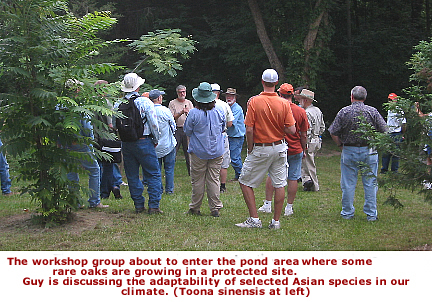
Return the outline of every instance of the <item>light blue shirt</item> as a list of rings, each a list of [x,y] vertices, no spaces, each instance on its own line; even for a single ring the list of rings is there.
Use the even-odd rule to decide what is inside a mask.
[[[171,112],[168,108],[163,106],[160,104],[154,104],[155,111],[156,111],[159,128],[161,135],[159,140],[159,144],[155,148],[156,154],[158,158],[162,158],[171,152],[175,147],[177,143],[174,134],[176,130],[176,124],[173,116]]]
[[[193,153],[198,157],[205,160],[209,159],[213,159],[223,155],[224,153],[224,141],[222,133],[224,130],[226,124],[225,115],[221,107],[215,106],[216,107],[208,111],[205,111],[195,108],[190,111],[187,117],[183,128],[186,135],[190,137],[188,152]]]
[[[244,115],[243,110],[241,106],[235,102],[231,107],[232,112],[234,116],[234,120],[232,126],[227,129],[227,133],[229,137],[242,137],[246,134],[246,130],[244,122]]]
[[[131,92],[125,95],[126,99],[129,99],[133,95],[137,95],[141,97],[136,98],[134,102],[140,113],[143,120],[145,120],[144,126],[143,135],[153,135],[153,143],[158,145],[160,138],[160,134],[158,122],[156,112],[154,105],[152,101],[146,97],[142,97],[139,93],[135,92]],[[120,104],[119,102],[114,106],[116,110]]]

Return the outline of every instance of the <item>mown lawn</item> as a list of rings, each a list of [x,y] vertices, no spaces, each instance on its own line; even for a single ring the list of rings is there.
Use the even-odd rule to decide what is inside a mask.
[[[264,229],[240,229],[233,224],[246,220],[248,213],[238,183],[234,182],[227,183],[227,192],[221,195],[224,207],[219,218],[212,217],[205,199],[201,210],[204,215],[199,217],[184,214],[188,209],[191,192],[190,179],[187,174],[183,155],[179,153],[175,174],[175,194],[171,195],[164,194],[161,203],[162,215],[135,214],[133,204],[126,186],[122,186],[123,200],[115,200],[113,196],[103,203],[109,204],[110,208],[102,210],[87,209],[76,211],[75,220],[65,225],[46,229],[33,224],[30,217],[38,206],[31,202],[28,195],[0,196],[0,250],[84,250],[99,250],[198,251],[251,251],[255,250],[270,251],[335,251],[339,250],[368,251],[375,250],[394,251],[418,249],[432,244],[432,206],[424,201],[422,197],[416,193],[400,189],[397,196],[405,207],[397,210],[390,206],[383,204],[389,193],[380,189],[378,195],[379,221],[368,223],[362,210],[363,204],[363,191],[360,180],[356,195],[356,217],[352,220],[340,219],[340,201],[341,193],[339,185],[340,174],[338,149],[330,140],[326,140],[317,161],[321,192],[303,192],[300,184],[294,207],[294,215],[289,218],[282,217],[280,230],[268,230],[267,226],[272,214],[260,214]],[[258,207],[264,198],[264,183],[255,192]],[[232,179],[234,172],[230,167],[228,179]],[[8,158],[13,176],[13,159]],[[82,179],[84,185],[87,180],[83,174]],[[14,183],[14,191],[20,184]]]

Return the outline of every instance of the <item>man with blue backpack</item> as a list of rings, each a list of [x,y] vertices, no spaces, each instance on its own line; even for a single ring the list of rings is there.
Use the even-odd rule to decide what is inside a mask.
[[[117,108],[124,116],[116,119],[116,126],[121,140],[125,173],[128,181],[128,185],[131,197],[134,202],[136,213],[140,213],[145,211],[145,200],[143,194],[144,187],[139,177],[140,165],[148,184],[148,192],[149,196],[148,205],[148,214],[159,214],[163,213],[160,209],[159,205],[161,198],[161,174],[157,156],[155,151],[155,147],[158,143],[160,135],[156,112],[153,103],[147,98],[141,96],[138,92],[145,80],[135,73],[130,73],[125,75],[121,85],[122,92],[125,92],[125,101],[119,104]]]

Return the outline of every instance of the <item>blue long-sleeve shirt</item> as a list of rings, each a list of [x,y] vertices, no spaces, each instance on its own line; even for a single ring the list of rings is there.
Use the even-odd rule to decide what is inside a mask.
[[[227,133],[229,137],[242,137],[246,134],[246,130],[244,122],[244,115],[243,110],[241,106],[235,102],[231,107],[234,116],[234,120],[232,126],[227,129]]]
[[[216,158],[223,155],[224,151],[224,141],[222,133],[224,130],[226,122],[224,113],[221,107],[215,106],[212,110],[205,111],[195,108],[190,111],[187,117],[183,128],[186,135],[190,137],[188,152],[193,153],[201,159],[207,160]]]

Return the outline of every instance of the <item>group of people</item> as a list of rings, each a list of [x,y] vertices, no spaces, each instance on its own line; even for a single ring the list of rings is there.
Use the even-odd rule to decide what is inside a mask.
[[[276,90],[279,78],[275,69],[266,69],[261,78],[263,92],[248,99],[246,116],[237,101],[237,90],[229,87],[224,93],[218,84],[203,82],[191,91],[194,103],[186,98],[186,86],[180,85],[176,87],[177,98],[169,102],[168,108],[162,105],[165,92],[157,89],[141,94],[139,90],[145,80],[135,73],[126,74],[120,87],[124,94],[124,100],[112,106],[123,113],[127,105],[128,110],[135,110],[139,127],[137,138],[129,139],[119,129],[134,123],[121,117],[107,122],[110,129],[118,128],[121,141],[120,148],[109,147],[106,151],[121,152],[131,198],[134,203],[136,213],[161,214],[160,201],[164,188],[161,176],[162,166],[165,172],[165,192],[171,195],[174,191],[174,170],[177,152],[182,145],[188,173],[191,177],[192,193],[188,214],[201,215],[202,202],[206,192],[211,215],[217,218],[223,205],[219,195],[226,191],[227,169],[231,163],[235,173],[234,181],[238,181],[250,216],[235,226],[247,228],[261,228],[262,224],[257,212],[274,213],[268,228],[280,229],[280,215],[289,216],[293,214],[293,204],[300,180],[304,191],[320,191],[314,156],[321,147],[321,136],[325,129],[323,116],[319,108],[314,106],[315,98],[314,91],[301,87],[294,89],[291,84],[284,83]],[[349,219],[354,217],[354,195],[358,174],[361,169],[365,196],[364,211],[368,221],[375,221],[377,217],[376,197],[377,189],[378,154],[361,135],[355,132],[362,116],[378,132],[387,132],[391,128],[396,140],[401,130],[393,124],[388,126],[376,108],[364,104],[368,92],[361,86],[355,86],[351,92],[351,104],[341,109],[328,130],[333,140],[342,149],[341,160],[342,218]],[[91,192],[89,200],[90,207],[104,208],[109,206],[99,202],[113,191],[115,198],[121,198],[117,179],[119,174],[115,163],[101,164],[102,174],[96,161],[92,155],[93,160],[83,160],[82,164],[90,173],[89,185]],[[257,208],[254,190],[265,180],[265,199],[261,207]],[[10,193],[6,187],[11,181],[1,168],[2,192],[6,195]],[[242,161],[241,153],[246,137],[247,157]],[[148,210],[145,206],[144,184],[148,186]],[[81,150],[79,146],[72,146],[75,151],[92,153],[88,147]],[[383,173],[388,169],[388,159],[383,157]],[[284,209],[285,186],[287,186],[287,203]],[[70,174],[70,179],[78,181],[77,175]],[[390,101],[398,96],[389,94]],[[219,99],[220,95],[225,95],[225,101]],[[101,183],[104,172],[108,175]],[[365,163],[368,167],[367,172],[363,170]],[[6,162],[2,154],[0,162]],[[396,170],[397,163],[391,166]]]

